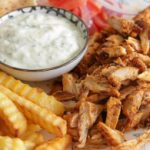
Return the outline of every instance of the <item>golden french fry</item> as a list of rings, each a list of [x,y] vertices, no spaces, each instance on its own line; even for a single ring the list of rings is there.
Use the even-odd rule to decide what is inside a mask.
[[[44,142],[44,138],[42,134],[38,133],[31,133],[31,134],[27,136],[22,140],[25,140],[25,145],[27,150],[33,150],[33,148],[34,148],[38,145]]]
[[[1,71],[0,72],[0,84],[1,84],[14,92],[19,95],[25,98],[42,107],[44,107],[58,115],[62,115],[64,111],[64,105],[60,102],[59,102],[52,96],[47,95],[45,92],[39,92],[37,88],[33,88],[31,87],[27,84],[22,83],[21,81],[17,80],[11,76],[10,76],[5,73]]]
[[[28,140],[29,138],[30,137],[35,133],[39,132],[41,129],[39,125],[33,124],[28,124],[27,130],[21,137],[22,140]]]
[[[26,150],[26,148],[24,142],[18,138],[13,138],[0,136],[0,150]]]
[[[12,91],[1,85],[0,86],[0,91],[4,94],[8,96],[18,107],[21,110],[28,120],[39,125],[43,128],[47,130],[48,132],[53,133],[59,136],[65,135],[67,130],[66,121],[61,118],[62,117],[57,116],[49,110],[49,111],[46,109],[35,104],[30,101],[26,100],[26,99],[21,97],[14,93]]]
[[[43,144],[42,144],[35,149],[36,150],[67,150],[69,147],[71,143],[71,136],[67,135],[61,138],[57,138],[49,141]]]
[[[10,131],[12,135],[17,136],[19,136],[25,132],[27,126],[27,122],[25,117],[24,116],[18,109],[16,106],[10,99],[0,92],[0,118],[2,118],[2,121],[3,119],[6,125]]]

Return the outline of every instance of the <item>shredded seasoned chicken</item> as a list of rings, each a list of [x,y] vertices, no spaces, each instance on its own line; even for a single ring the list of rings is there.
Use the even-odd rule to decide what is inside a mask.
[[[83,85],[84,84],[85,87],[95,93],[106,92],[110,94],[110,95],[119,96],[119,95],[118,91],[113,88],[108,82],[105,78],[103,78],[99,79],[93,76],[89,75],[85,78]]]
[[[141,45],[143,53],[144,54],[148,54],[149,53],[150,45],[149,34],[149,30],[148,29],[144,29],[144,31],[140,33]]]
[[[114,46],[110,47],[106,47],[102,48],[99,55],[103,55],[101,56],[106,55],[109,57],[107,58],[116,57],[123,56],[127,54],[126,49],[124,47],[120,46]]]
[[[121,103],[120,99],[112,97],[111,96],[107,103],[107,112],[106,121],[106,125],[113,129],[115,129],[117,124],[118,123],[121,110]]]
[[[133,92],[124,100],[123,105],[123,113],[130,119],[134,118],[133,117],[138,111],[141,105],[143,97],[144,92],[141,88],[141,90],[137,90]]]
[[[137,15],[137,16],[130,20],[118,17],[110,17],[109,22],[110,26],[106,29],[99,33],[96,33],[90,38],[87,51],[84,57],[77,67],[69,73],[63,75],[61,83],[60,80],[57,88],[52,89],[52,93],[56,98],[64,103],[66,110],[64,117],[68,123],[68,132],[73,138],[73,150],[97,150],[106,146],[106,145],[110,146],[114,150],[138,150],[142,144],[146,143],[149,139],[149,131],[145,134],[134,140],[129,141],[125,141],[124,135],[126,131],[129,131],[139,127],[150,128],[150,12],[150,6],[146,9]]]
[[[133,51],[135,51],[140,52],[141,50],[141,48],[140,41],[132,37],[128,37],[128,39],[126,41],[127,45],[132,47]]]
[[[79,109],[79,118],[78,122],[79,136],[79,142],[78,147],[82,148],[83,147],[85,146],[86,141],[88,133],[88,131],[92,126],[95,122],[99,114],[100,114],[101,108],[100,106],[89,102],[82,102]]]
[[[75,79],[72,74],[64,74],[63,77],[62,81],[63,83],[63,91],[73,94],[77,96],[78,96],[80,92],[80,88],[81,88],[79,84],[76,83]]]
[[[137,78],[138,74],[138,68],[132,67],[122,67],[118,69],[113,72],[108,78],[110,82],[111,83],[116,86],[120,86],[122,81],[129,79],[130,80],[135,80]]]
[[[70,128],[76,128],[78,126],[78,122],[79,114],[76,112],[74,113],[71,114],[71,113],[63,116],[63,117],[67,122]]]
[[[138,75],[138,79],[139,79],[146,82],[150,82],[150,69],[147,70],[142,73]]]
[[[134,140],[127,141],[114,147],[112,147],[112,150],[137,150],[146,143],[148,143],[150,140],[150,130],[147,131],[142,135],[137,138],[138,139],[132,139]]]
[[[142,72],[146,70],[147,70],[147,66],[144,62],[144,61],[137,57],[136,57],[134,58],[133,58],[132,62],[135,67],[139,68],[139,71]]]
[[[98,125],[98,129],[102,135],[103,135],[106,140],[107,144],[113,146],[117,146],[119,144],[123,143],[125,141],[125,137],[124,137],[123,133],[119,132],[118,130],[114,130],[109,127],[103,123],[101,122],[99,122]]]
[[[111,26],[120,33],[124,35],[129,35],[135,37],[141,32],[141,28],[136,24],[135,24],[133,20],[128,20],[114,16],[113,16],[109,18],[108,21]]]
[[[139,21],[143,21],[147,23],[150,23],[150,6],[148,7],[144,10],[138,14],[133,18],[138,24]]]

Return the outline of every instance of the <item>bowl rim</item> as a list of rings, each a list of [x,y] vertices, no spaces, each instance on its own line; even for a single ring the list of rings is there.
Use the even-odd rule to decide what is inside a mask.
[[[71,63],[77,59],[78,59],[79,56],[85,51],[86,51],[86,48],[88,44],[89,36],[89,31],[87,26],[82,19],[81,19],[76,15],[71,12],[71,11],[63,9],[63,8],[56,7],[43,5],[39,5],[37,6],[29,6],[20,8],[9,12],[0,17],[0,20],[4,17],[9,15],[13,13],[19,11],[17,10],[22,10],[26,8],[39,8],[37,7],[41,8],[39,7],[48,8],[52,8],[62,10],[65,12],[67,12],[71,14],[76,17],[77,17],[78,21],[79,19],[85,27],[87,35],[86,36],[85,43],[83,47],[77,55],[71,59],[64,63],[60,65],[53,67],[46,68],[40,69],[26,69],[12,66],[3,62],[0,59],[0,64],[5,66],[5,67],[13,69],[18,71],[31,72],[43,72],[53,70],[55,70],[70,64]]]

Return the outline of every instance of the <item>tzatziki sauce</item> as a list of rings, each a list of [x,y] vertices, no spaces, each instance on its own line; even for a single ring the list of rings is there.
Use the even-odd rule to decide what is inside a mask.
[[[68,20],[62,17],[44,13],[26,13],[15,17],[4,22],[0,26],[0,61],[11,66],[24,69],[41,69],[55,67],[67,62],[80,52],[83,47],[84,41],[80,30],[72,23]]]

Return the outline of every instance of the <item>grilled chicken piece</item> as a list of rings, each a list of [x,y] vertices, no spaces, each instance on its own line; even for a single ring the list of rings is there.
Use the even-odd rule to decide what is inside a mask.
[[[64,74],[62,79],[63,85],[63,91],[66,92],[73,94],[77,97],[79,96],[81,87],[81,84],[77,84],[76,81],[76,80],[73,76],[72,74],[67,73],[65,74]]]
[[[146,82],[150,82],[150,69],[147,70],[142,73],[138,75],[138,79]]]
[[[125,88],[120,91],[120,95],[119,99],[122,100],[124,99],[130,94],[137,89],[135,88],[137,87],[131,86],[129,86]]]
[[[148,7],[136,15],[133,19],[138,23],[139,21],[143,21],[149,24],[150,24],[150,6]]]
[[[92,127],[95,122],[101,111],[101,107],[98,105],[88,102],[82,102],[79,109],[79,113],[78,126],[79,138],[79,142],[78,147],[80,147],[81,148],[85,146],[86,141],[88,133],[88,130]]]
[[[82,104],[80,103],[87,101],[88,93],[89,95],[89,90],[87,89],[82,89],[80,94],[79,99],[76,105],[77,110],[80,106]]]
[[[104,92],[109,93],[109,95],[115,96],[119,96],[118,90],[117,90],[111,86],[105,78],[99,78],[99,79],[94,76],[90,75],[88,75],[83,82],[83,85],[88,89],[94,93],[99,93]]]
[[[106,42],[102,45],[106,47],[117,46],[121,45],[121,44],[124,40],[124,39],[121,35],[117,34],[114,34],[110,35],[110,36],[106,38]]]
[[[134,37],[135,37],[141,32],[141,28],[136,24],[135,24],[133,20],[129,20],[121,18],[116,16],[113,16],[109,18],[108,21],[111,26],[120,33],[124,35],[128,35]]]
[[[121,110],[121,103],[120,99],[114,97],[110,97],[107,103],[107,109],[106,124],[107,126],[113,129],[115,129],[118,122]]]
[[[113,46],[109,47],[105,47],[100,50],[100,52],[99,56],[102,57],[100,56],[104,57],[102,56],[107,55],[108,58],[117,57],[126,55],[127,53],[125,48],[121,46]]]
[[[134,52],[132,53],[131,53],[129,57],[131,57],[132,60],[133,58],[137,57],[143,61],[147,66],[150,66],[150,57],[147,55],[146,55],[139,53]]]
[[[143,135],[140,136],[136,139],[130,140],[120,144],[114,147],[112,147],[112,150],[139,150],[141,147],[142,146],[150,141],[150,130],[146,131]]]
[[[136,57],[134,58],[133,58],[132,62],[135,67],[139,68],[139,72],[143,72],[143,71],[147,70],[147,66],[140,58]]]
[[[141,46],[143,54],[148,54],[149,53],[150,45],[149,35],[149,31],[146,27],[144,30],[144,32],[143,30],[140,34]]]
[[[126,44],[132,47],[133,49],[133,51],[137,51],[137,52],[141,51],[141,48],[140,41],[132,37],[128,37],[127,41],[126,39]]]
[[[110,82],[111,83],[115,86],[118,86],[116,87],[120,86],[122,81],[129,80],[135,80],[137,78],[138,74],[138,69],[134,67],[130,67],[126,66],[128,67],[122,67],[114,71],[108,78],[108,79]]]
[[[57,91],[51,95],[53,95],[53,96],[57,98],[57,100],[61,101],[65,101],[74,100],[75,99],[75,95],[67,92],[61,91]]]
[[[98,94],[93,94],[87,97],[87,101],[95,103],[97,103],[104,99],[108,98],[110,96],[106,93],[102,93]]]
[[[76,128],[78,125],[79,113],[75,112],[73,113],[67,114],[62,117],[67,121],[67,125],[71,128]]]
[[[144,92],[141,88],[141,90],[137,90],[133,92],[124,100],[123,105],[123,112],[125,116],[131,120],[132,120],[133,116],[137,113],[141,105],[143,97]]]
[[[144,113],[140,112],[136,114],[131,118],[133,119],[127,119],[126,122],[123,127],[122,131],[125,132],[130,130],[137,126],[140,122],[143,116],[143,114]]]
[[[101,122],[99,122],[98,125],[98,129],[102,135],[105,139],[108,145],[113,146],[117,146],[119,144],[123,143],[125,141],[125,137],[124,137],[123,133],[120,132],[120,131],[112,129],[105,124]]]

